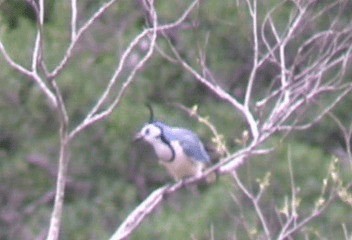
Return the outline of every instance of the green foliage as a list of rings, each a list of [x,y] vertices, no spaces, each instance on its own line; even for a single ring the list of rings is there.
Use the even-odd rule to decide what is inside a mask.
[[[35,12],[31,6],[29,2],[21,0],[4,0],[0,2],[0,6],[1,20],[7,23],[7,24],[10,29],[14,29],[18,27],[20,25],[19,22],[21,18],[25,18],[30,20],[34,25],[36,21],[36,19]],[[46,23],[50,21],[51,15],[53,12],[52,10],[54,9],[55,1],[53,0],[48,0],[50,1],[45,1],[44,5],[45,7],[45,11],[44,20]]]
[[[214,186],[210,187],[204,191],[199,192],[194,189],[187,189],[166,200],[165,206],[158,211],[133,235],[133,239],[181,239],[209,239],[213,236],[220,239],[227,235],[230,236],[232,232],[228,227],[228,222],[231,226],[233,219],[232,212],[234,211],[233,204],[230,194],[222,195],[226,192],[232,191],[230,182],[223,179]]]
[[[132,146],[131,141],[135,132],[148,120],[149,116],[145,103],[152,103],[157,118],[170,124],[193,129],[208,143],[212,137],[210,129],[171,104],[180,103],[190,108],[197,105],[201,116],[205,117],[216,126],[231,152],[241,148],[236,142],[246,130],[246,125],[231,106],[217,99],[180,67],[164,59],[156,52],[151,60],[137,77],[112,115],[82,132],[72,144],[72,148],[63,219],[62,239],[107,239],[133,208],[156,188],[172,181],[165,171],[157,162],[149,146]],[[40,90],[34,83],[16,73],[0,57],[0,183],[0,239],[20,239],[25,232],[36,238],[46,230],[52,207],[52,198],[41,201],[43,196],[54,191],[59,142],[57,117],[49,106]],[[341,134],[333,120],[323,120],[311,130],[312,134],[302,133],[293,134],[288,138],[273,139],[267,146],[276,148],[269,156],[252,159],[239,169],[239,175],[247,188],[257,192],[266,177],[270,179],[261,203],[271,228],[275,229],[279,226],[274,206],[285,207],[285,201],[291,198],[291,185],[288,166],[290,160],[300,202],[298,214],[303,217],[313,209],[320,197],[324,179],[329,179],[329,190],[333,185],[329,171],[332,159],[329,149],[341,145]],[[145,221],[131,239],[255,239],[263,233],[258,217],[252,205],[229,176],[222,177],[215,185],[197,189],[186,189],[165,200],[163,206]],[[244,94],[252,61],[251,25],[245,4],[234,1],[203,1],[185,23],[185,30],[176,30],[168,36],[187,61],[199,67],[199,55],[204,54],[218,84],[240,99]],[[70,120],[69,128],[73,129],[86,115],[103,92],[118,63],[122,51],[139,31],[148,25],[143,12],[135,1],[118,1],[84,36],[74,52],[74,56],[57,80],[63,94]],[[16,15],[1,16],[0,37],[13,59],[27,68],[31,66],[31,57],[36,31],[33,21],[23,16],[23,9],[19,8]],[[50,71],[60,62],[69,43],[70,6],[68,1],[46,1],[55,2],[50,18],[44,28],[45,43],[43,56]],[[340,199],[334,199],[327,211],[297,234],[297,239],[303,239],[304,232],[313,240],[316,236],[343,239],[341,224],[352,225],[350,205]],[[187,4],[181,1],[158,1],[159,21],[163,23],[176,19]],[[103,1],[79,1],[79,24],[90,17]],[[351,122],[349,110],[351,97],[337,106],[335,114],[344,122]],[[267,86],[272,80],[275,73],[273,66],[265,66],[258,74],[263,86]],[[351,181],[348,168],[337,164],[342,182],[340,190],[350,190],[347,185]],[[275,13],[278,22],[287,23],[292,4],[285,4],[281,11]],[[260,4],[259,20],[263,20],[264,11],[279,1],[268,1]],[[313,118],[320,111],[318,106],[315,111],[303,112],[304,120]],[[158,43],[167,53],[171,53],[167,41],[159,38]],[[253,95],[259,98],[267,93],[259,87],[254,89]],[[322,105],[330,103],[333,97],[319,99]],[[123,81],[123,76],[112,91],[117,92]],[[1,5],[1,11],[7,11],[10,1]],[[7,21],[16,21],[15,26],[6,27]],[[16,226],[21,226],[23,231],[16,231]]]
[[[186,190],[167,200],[165,206],[160,209],[133,235],[133,239],[193,239],[211,239],[212,235],[216,239],[256,239],[263,234],[263,230],[253,206],[241,190],[232,184],[230,177],[222,177],[214,186],[210,186],[204,191],[195,193],[190,190]],[[283,219],[286,204],[291,204],[292,196],[290,174],[288,162],[291,161],[294,184],[296,189],[297,213],[300,221],[314,211],[317,200],[321,197],[327,201],[328,194],[321,192],[324,179],[331,181],[330,172],[330,165],[333,160],[319,149],[292,141],[289,146],[273,141],[274,146],[280,145],[277,151],[265,158],[261,157],[250,162],[243,166],[239,174],[246,187],[255,193],[259,191],[259,186],[263,183],[263,179],[268,179],[268,184],[261,199],[261,205],[267,222],[272,230],[280,229],[277,214],[281,213]],[[323,214],[306,226],[300,234],[295,235],[297,239],[304,239],[305,235],[313,238],[317,235],[322,236],[343,238],[341,223],[352,224],[349,213],[350,206],[339,200],[335,199],[328,210],[328,214]],[[327,191],[334,191],[330,187]],[[237,200],[232,199],[235,195]]]

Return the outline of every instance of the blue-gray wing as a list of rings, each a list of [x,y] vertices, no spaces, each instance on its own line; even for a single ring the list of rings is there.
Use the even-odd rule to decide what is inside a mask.
[[[165,133],[167,138],[168,137],[171,141],[175,140],[179,141],[186,155],[187,155],[193,159],[202,162],[206,164],[210,163],[210,159],[202,143],[196,134],[189,130],[181,128],[171,128],[171,132]]]

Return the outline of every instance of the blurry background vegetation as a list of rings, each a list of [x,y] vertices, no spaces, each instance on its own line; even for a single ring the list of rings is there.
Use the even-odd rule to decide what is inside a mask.
[[[90,128],[79,136],[74,143],[70,165],[61,239],[107,239],[128,213],[154,189],[171,181],[164,169],[157,164],[149,148],[141,146],[137,148],[130,145],[133,135],[149,117],[144,103],[149,102],[153,104],[157,118],[171,124],[193,129],[208,143],[212,135],[207,128],[168,103],[180,103],[190,107],[198,105],[201,116],[207,116],[225,138],[228,147],[232,152],[240,148],[235,139],[240,137],[246,126],[238,115],[227,105],[217,99],[179,67],[167,61],[156,52],[112,116]],[[58,126],[56,118],[35,84],[11,70],[1,57],[0,67],[0,239],[34,239],[45,235],[52,207],[58,151]],[[239,174],[249,189],[258,189],[259,182],[270,173],[270,185],[265,193],[262,205],[271,229],[280,229],[276,214],[284,205],[291,192],[288,163],[292,163],[296,186],[300,188],[300,214],[304,215],[311,211],[320,195],[323,179],[328,176],[329,166],[333,159],[332,152],[341,152],[344,146],[341,133],[332,120],[326,118],[307,133],[296,133],[284,138],[280,135],[270,143],[279,147],[269,156],[253,159],[239,168]],[[253,207],[228,176],[222,176],[215,185],[194,191],[186,189],[173,196],[132,235],[132,239],[237,239],[256,239],[262,232]],[[202,2],[180,29],[168,33],[175,45],[189,62],[197,62],[198,50],[206,51],[207,63],[220,85],[239,98],[243,96],[251,65],[251,24],[245,4],[232,0],[211,0]],[[145,15],[138,1],[118,1],[93,27],[82,39],[70,64],[58,80],[63,92],[71,120],[71,128],[82,119],[101,93],[119,59],[121,52],[135,34],[146,26]],[[2,0],[0,4],[1,38],[13,59],[29,67],[36,26],[31,8],[22,0]],[[51,70],[62,57],[69,38],[70,1],[48,0],[45,29],[45,57]],[[337,198],[324,214],[303,228],[297,239],[302,239],[305,233],[311,239],[343,239],[342,223],[352,227],[352,207]],[[189,1],[158,1],[159,21],[163,23],[176,19],[187,5]],[[104,1],[88,0],[78,2],[80,23],[91,15]],[[351,96],[335,108],[335,113],[346,126],[351,122]],[[265,88],[269,85],[275,72],[274,66],[266,65],[260,73],[261,83]],[[292,5],[285,4],[275,20],[284,22]],[[346,181],[351,181],[350,167],[342,162],[337,165],[346,176]],[[271,0],[260,4],[260,12],[270,8],[279,1]],[[254,96],[265,96],[264,88],[257,87]],[[131,58],[129,63],[132,67],[139,57],[137,52],[135,58]],[[322,21],[312,28],[320,29],[326,23]],[[161,40],[157,44],[166,45],[165,41]]]

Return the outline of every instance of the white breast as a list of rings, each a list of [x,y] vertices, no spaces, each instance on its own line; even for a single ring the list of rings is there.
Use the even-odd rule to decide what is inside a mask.
[[[172,157],[172,153],[168,146],[164,146],[163,148],[155,149],[159,158],[160,162],[176,180],[184,179],[183,178],[200,174],[204,167],[204,165],[200,162],[193,160],[185,154],[182,148],[178,142],[174,141],[171,144],[175,152],[175,157],[173,161],[170,161],[171,157]]]
[[[172,152],[169,146],[164,143],[160,141],[157,141],[159,142],[155,142],[152,146],[154,147],[155,152],[157,156],[160,161],[170,161],[172,157]]]

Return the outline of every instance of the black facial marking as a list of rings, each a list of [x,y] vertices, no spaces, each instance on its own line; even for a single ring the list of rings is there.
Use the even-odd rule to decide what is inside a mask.
[[[166,138],[163,132],[163,129],[161,127],[157,126],[160,130],[161,131],[161,135],[159,136],[162,141],[168,146],[171,152],[171,156],[170,160],[167,161],[170,162],[174,161],[175,157],[175,152],[171,145],[170,141]]]

